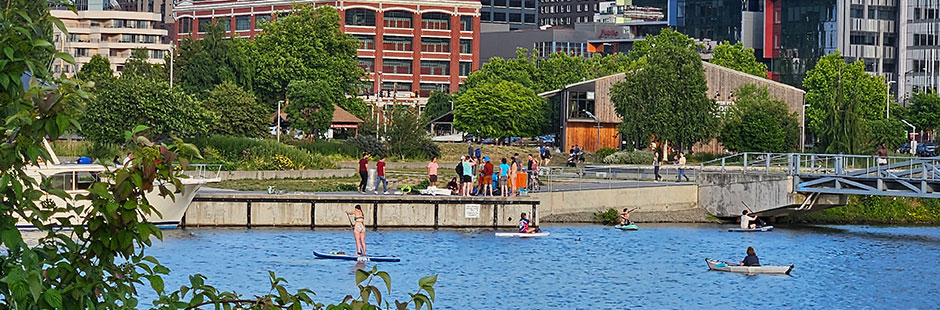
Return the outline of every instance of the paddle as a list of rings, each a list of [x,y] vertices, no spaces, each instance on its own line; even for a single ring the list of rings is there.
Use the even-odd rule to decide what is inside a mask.
[[[744,201],[741,201],[741,202],[745,207],[748,211],[749,215],[750,214],[754,213]],[[758,217],[757,216],[757,220],[761,223],[761,226],[766,226],[766,223],[763,221]],[[756,217],[756,214],[755,215]]]
[[[349,220],[350,226],[354,228],[355,226],[352,221],[350,217],[349,218],[350,214],[348,213],[344,213],[348,216],[347,217],[348,222]]]

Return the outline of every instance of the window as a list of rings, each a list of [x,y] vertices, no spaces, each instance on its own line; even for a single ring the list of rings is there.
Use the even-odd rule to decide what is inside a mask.
[[[398,51],[413,51],[413,39],[410,37],[386,36],[383,39],[383,47],[385,50]]]
[[[535,15],[527,14],[525,16],[525,22],[528,23],[535,23]]]
[[[446,61],[421,61],[420,65],[421,67],[421,75],[439,75],[443,76],[448,74],[449,76],[450,62]]]
[[[86,190],[90,188],[95,183],[99,181],[98,173],[92,172],[75,172],[75,190]]]
[[[502,7],[506,6],[506,0],[495,0],[494,3],[495,6],[498,6]]]
[[[536,1],[534,0],[526,0],[525,3],[525,7],[528,8],[535,8],[536,6]]]
[[[445,53],[450,52],[450,39],[446,38],[421,38],[421,50],[424,52],[430,52]]]
[[[358,58],[359,63],[359,67],[361,67],[364,71],[369,72],[374,72],[374,59],[370,58]]]
[[[472,52],[472,40],[466,39],[461,39],[460,42],[460,53],[467,54],[471,54]]]
[[[190,33],[192,30],[192,18],[181,18],[178,33],[183,34]]]
[[[938,41],[937,39],[937,35],[921,34],[913,34],[913,46],[926,46],[937,45]]]
[[[375,48],[375,41],[374,36],[370,35],[353,34],[352,36],[359,40],[360,41],[360,45],[359,49],[372,50],[376,49]]]
[[[388,59],[383,59],[382,68],[382,73],[399,74],[412,74],[412,60]]]
[[[65,190],[73,190],[73,172],[65,172],[63,173],[59,173],[49,177],[50,181],[50,185],[52,189]]]
[[[74,51],[74,57],[87,57],[88,55],[88,49],[86,48],[76,48]]]
[[[461,27],[461,31],[473,31],[473,17],[467,16],[461,16],[460,19]]]
[[[472,63],[470,62],[460,62],[459,65],[459,76],[463,77],[467,76],[471,73],[472,69]]]
[[[494,21],[506,22],[506,13],[502,12],[494,12],[493,22]]]
[[[236,31],[246,31],[251,29],[250,18],[251,17],[246,15],[244,16],[237,16],[236,19]]]
[[[522,21],[521,14],[519,13],[510,13],[509,16],[509,22],[518,23]]]
[[[384,13],[384,26],[390,28],[412,28],[413,17],[412,13],[404,11],[389,11]]]
[[[569,118],[575,118],[590,119],[590,118],[585,111],[594,113],[594,92],[581,92],[571,91],[569,94]]]
[[[230,17],[217,17],[216,22],[227,32],[231,31],[231,22]]]
[[[867,45],[878,45],[877,36],[873,34],[863,34],[859,35],[850,35],[850,44]]]
[[[359,26],[375,26],[375,12],[370,10],[364,9],[350,9],[345,11],[346,22],[345,20],[346,25]]]
[[[522,1],[520,0],[509,0],[509,6],[513,8],[521,8],[522,6]]]
[[[255,29],[261,29],[262,24],[269,22],[270,22],[271,18],[271,15],[256,15],[255,18]]]
[[[205,33],[207,28],[212,22],[211,18],[199,18],[198,21],[198,33]]]
[[[853,18],[864,18],[864,14],[863,13],[864,9],[863,6],[859,5],[852,5],[850,11],[850,17]]]
[[[440,13],[423,13],[422,16],[422,25],[424,29],[429,29],[450,30],[450,17],[448,14]]]
[[[140,29],[144,29],[149,28],[149,24],[148,21],[136,21],[136,28]]]
[[[386,90],[391,91],[393,90],[398,91],[402,91],[409,92],[412,90],[411,83],[405,82],[383,82],[382,85],[382,90]]]
[[[435,91],[439,92],[448,93],[449,91],[449,84],[440,84],[424,83],[420,83],[419,86],[419,97],[429,97],[431,93]]]
[[[163,50],[151,50],[151,58],[154,59],[163,59],[164,57],[165,51]]]

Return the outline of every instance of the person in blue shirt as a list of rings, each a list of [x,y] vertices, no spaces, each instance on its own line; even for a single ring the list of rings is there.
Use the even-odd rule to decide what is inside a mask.
[[[509,196],[508,185],[508,178],[510,167],[507,163],[507,159],[503,157],[499,166],[499,177],[500,195],[504,197]]]
[[[748,247],[746,251],[747,255],[744,259],[740,264],[742,266],[760,266],[759,258],[756,255],[756,253],[753,247]]]
[[[530,227],[530,220],[526,218],[526,213],[521,213],[519,224],[519,233],[536,233],[540,231],[539,229],[534,227]]]

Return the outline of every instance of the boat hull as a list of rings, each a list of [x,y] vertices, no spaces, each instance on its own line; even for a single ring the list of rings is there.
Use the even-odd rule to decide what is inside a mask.
[[[551,235],[547,232],[535,233],[514,233],[502,232],[498,232],[494,234],[497,237],[511,237],[528,238],[541,237],[545,237]]]
[[[747,274],[789,274],[794,267],[793,265],[787,266],[740,266],[730,263],[706,258],[706,262],[710,270],[728,272]]]
[[[773,231],[774,227],[772,226],[763,226],[765,227],[761,227],[754,229],[747,229],[733,228],[727,230],[730,232],[768,232]]]
[[[400,258],[392,256],[358,256],[341,254],[323,253],[318,252],[314,251],[313,253],[316,258],[323,259],[333,259],[346,260],[366,262],[400,262]]]
[[[634,224],[630,224],[632,225],[623,225],[625,226],[618,225],[614,226],[615,228],[626,231],[627,230],[638,230],[638,226]]]

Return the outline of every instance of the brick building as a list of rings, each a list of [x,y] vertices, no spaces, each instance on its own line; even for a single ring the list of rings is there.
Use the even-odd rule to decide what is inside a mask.
[[[460,84],[469,73],[479,68],[480,13],[481,5],[480,0],[422,0],[400,1],[368,0],[344,1],[309,0],[188,0],[177,3],[174,9],[178,39],[188,36],[201,37],[200,26],[216,21],[228,27],[229,33],[244,37],[252,37],[261,31],[260,24],[277,17],[278,12],[290,11],[294,3],[309,3],[319,6],[325,5],[334,7],[339,11],[342,31],[358,38],[361,42],[358,54],[360,64],[367,72],[367,78],[372,84],[363,94],[366,100],[380,106],[388,103],[423,104],[432,91],[440,90],[456,92]]]

